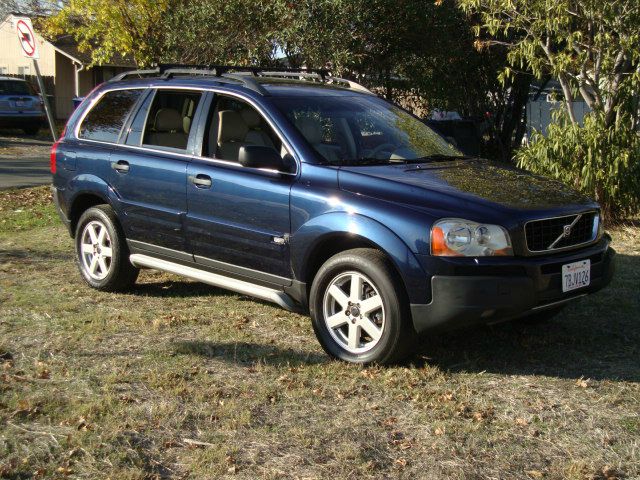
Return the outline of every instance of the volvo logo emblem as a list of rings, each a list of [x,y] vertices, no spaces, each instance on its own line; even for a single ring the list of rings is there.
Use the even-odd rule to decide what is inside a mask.
[[[560,243],[562,239],[567,238],[571,235],[572,229],[578,222],[582,218],[583,214],[577,214],[574,218],[571,224],[565,225],[563,226],[562,233],[547,247],[548,251],[553,249]]]

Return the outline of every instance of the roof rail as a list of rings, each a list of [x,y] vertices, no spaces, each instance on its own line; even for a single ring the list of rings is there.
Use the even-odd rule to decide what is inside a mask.
[[[266,78],[284,78],[304,80],[322,83],[333,84],[366,93],[374,94],[369,90],[356,82],[344,78],[334,77],[328,69],[290,68],[223,65],[159,64],[157,68],[152,70],[135,70],[117,75],[111,81],[123,80],[129,77],[143,78],[153,76],[169,79],[177,75],[198,75],[215,77],[216,82],[240,84],[264,96],[268,96],[269,92],[257,81],[255,77]]]
[[[136,70],[127,71],[119,74],[111,78],[109,81],[113,82],[121,80],[128,79],[128,77],[142,78],[156,76],[159,74],[159,70],[157,67],[156,69]]]

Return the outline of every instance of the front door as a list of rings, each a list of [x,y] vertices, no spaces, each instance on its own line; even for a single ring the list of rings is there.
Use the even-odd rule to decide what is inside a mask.
[[[238,162],[238,153],[241,146],[250,144],[268,146],[284,152],[281,140],[255,108],[235,97],[216,95],[209,110],[203,118],[202,155],[194,157],[187,170],[187,237],[196,262],[240,277],[285,285],[290,283],[289,249],[288,240],[290,229],[289,199],[293,176],[243,167]]]

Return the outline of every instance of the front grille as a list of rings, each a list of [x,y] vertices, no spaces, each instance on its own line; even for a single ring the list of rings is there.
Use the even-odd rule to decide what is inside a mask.
[[[582,214],[575,224],[573,224],[578,215],[531,221],[526,224],[525,229],[527,247],[529,251],[534,252],[562,249],[587,243],[595,238],[596,231],[594,223],[597,216],[597,212],[587,212]],[[573,225],[568,236],[562,236],[565,231],[565,226]]]

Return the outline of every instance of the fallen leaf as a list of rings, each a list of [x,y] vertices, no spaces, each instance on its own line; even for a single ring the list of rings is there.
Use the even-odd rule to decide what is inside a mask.
[[[589,386],[589,379],[585,379],[581,378],[576,381],[576,386],[580,388],[588,388]]]

